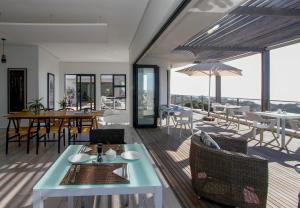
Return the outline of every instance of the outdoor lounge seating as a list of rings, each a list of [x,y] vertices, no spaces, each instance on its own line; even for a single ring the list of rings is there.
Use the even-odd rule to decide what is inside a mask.
[[[192,184],[195,191],[199,196],[213,201],[232,206],[243,207],[266,207],[268,187],[268,161],[260,158],[247,155],[247,144],[246,140],[236,139],[217,136],[211,136],[218,143],[221,148],[220,150],[209,147],[200,141],[200,134],[195,134],[192,138],[190,152],[190,163],[192,178]]]

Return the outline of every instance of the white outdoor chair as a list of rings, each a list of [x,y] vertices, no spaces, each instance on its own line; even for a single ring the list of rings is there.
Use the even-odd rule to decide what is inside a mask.
[[[174,115],[175,127],[176,128],[179,124],[180,126],[180,137],[181,137],[183,125],[184,125],[186,131],[187,128],[185,127],[187,126],[191,129],[192,135],[193,133],[192,125],[193,119],[193,111],[191,110],[185,110],[181,112]]]
[[[293,135],[295,135],[295,134],[300,132],[300,121],[298,120],[290,120],[288,121],[293,131],[293,133],[290,137],[288,141],[286,142],[285,147],[288,151],[287,145],[292,141],[292,139],[296,138],[299,139]]]
[[[237,124],[233,122],[233,119],[235,115],[235,109],[227,109],[227,111],[229,119],[228,118],[229,122],[227,125],[227,129],[233,124],[234,127],[232,128],[235,128],[239,126]]]
[[[226,115],[227,113],[226,108],[222,107],[219,107],[220,103],[212,103],[212,106],[214,114],[218,115],[217,116],[217,122],[218,124],[221,123],[220,120],[221,118],[226,119]],[[224,123],[223,121],[222,123]]]
[[[240,119],[245,119],[247,123],[247,118],[246,113],[249,112],[250,112],[250,106],[242,106],[238,109],[234,110],[234,114],[233,117],[237,119],[238,123],[238,129],[239,131],[240,123]],[[249,127],[250,129],[250,124]]]
[[[280,144],[278,140],[278,137],[276,137],[274,127],[277,121],[276,119],[265,119],[259,115],[253,112],[246,112],[246,115],[249,120],[253,121],[252,128],[253,126],[253,136],[254,140],[256,136],[256,131],[257,129],[260,130],[260,140],[259,142],[261,147],[262,145],[263,139],[263,135],[264,131],[270,131],[272,134],[274,138],[274,139],[267,143],[266,145],[271,143],[275,140],[280,147]]]

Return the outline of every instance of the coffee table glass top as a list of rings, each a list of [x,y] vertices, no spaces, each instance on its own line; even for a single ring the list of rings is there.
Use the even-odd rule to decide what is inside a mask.
[[[119,156],[111,163],[128,163],[128,168],[130,183],[128,184],[116,184],[94,185],[59,185],[61,181],[67,172],[71,165],[68,161],[68,157],[79,152],[82,146],[83,145],[70,145],[64,152],[55,162],[49,169],[45,174],[33,188],[35,190],[60,189],[76,188],[83,189],[88,188],[105,187],[109,188],[124,187],[141,187],[150,186],[157,187],[161,186],[160,181],[153,167],[153,165],[149,159],[145,148],[143,144],[125,144],[125,151],[136,151],[142,154],[139,160],[131,161],[123,159]],[[96,156],[91,154],[90,159],[87,163],[92,163],[93,160],[96,160]],[[103,161],[105,164],[110,162],[104,158]]]

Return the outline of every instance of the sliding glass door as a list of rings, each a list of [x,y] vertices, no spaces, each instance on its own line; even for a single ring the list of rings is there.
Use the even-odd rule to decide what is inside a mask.
[[[69,75],[65,75],[65,95],[67,96],[68,102],[68,106],[73,108],[77,110],[91,109],[95,109],[96,107],[95,85],[95,75],[93,74],[75,74],[77,75],[67,74]]]
[[[156,127],[157,125],[158,106],[159,102],[159,67],[152,65],[134,65],[134,75],[133,80],[134,78],[134,104],[133,109],[134,107],[133,119],[134,127],[138,128],[141,127]]]

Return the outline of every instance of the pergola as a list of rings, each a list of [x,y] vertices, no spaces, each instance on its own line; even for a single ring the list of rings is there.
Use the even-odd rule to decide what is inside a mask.
[[[270,50],[294,43],[299,42],[300,38],[300,0],[248,0],[232,11],[206,30],[195,35],[182,45],[178,46],[174,51],[186,51],[193,54],[196,61],[212,60],[225,61],[257,53],[261,53],[262,59],[262,81],[261,102],[263,111],[269,110],[270,104]],[[216,80],[216,94],[217,100],[220,100],[221,92],[221,80],[219,76]]]

